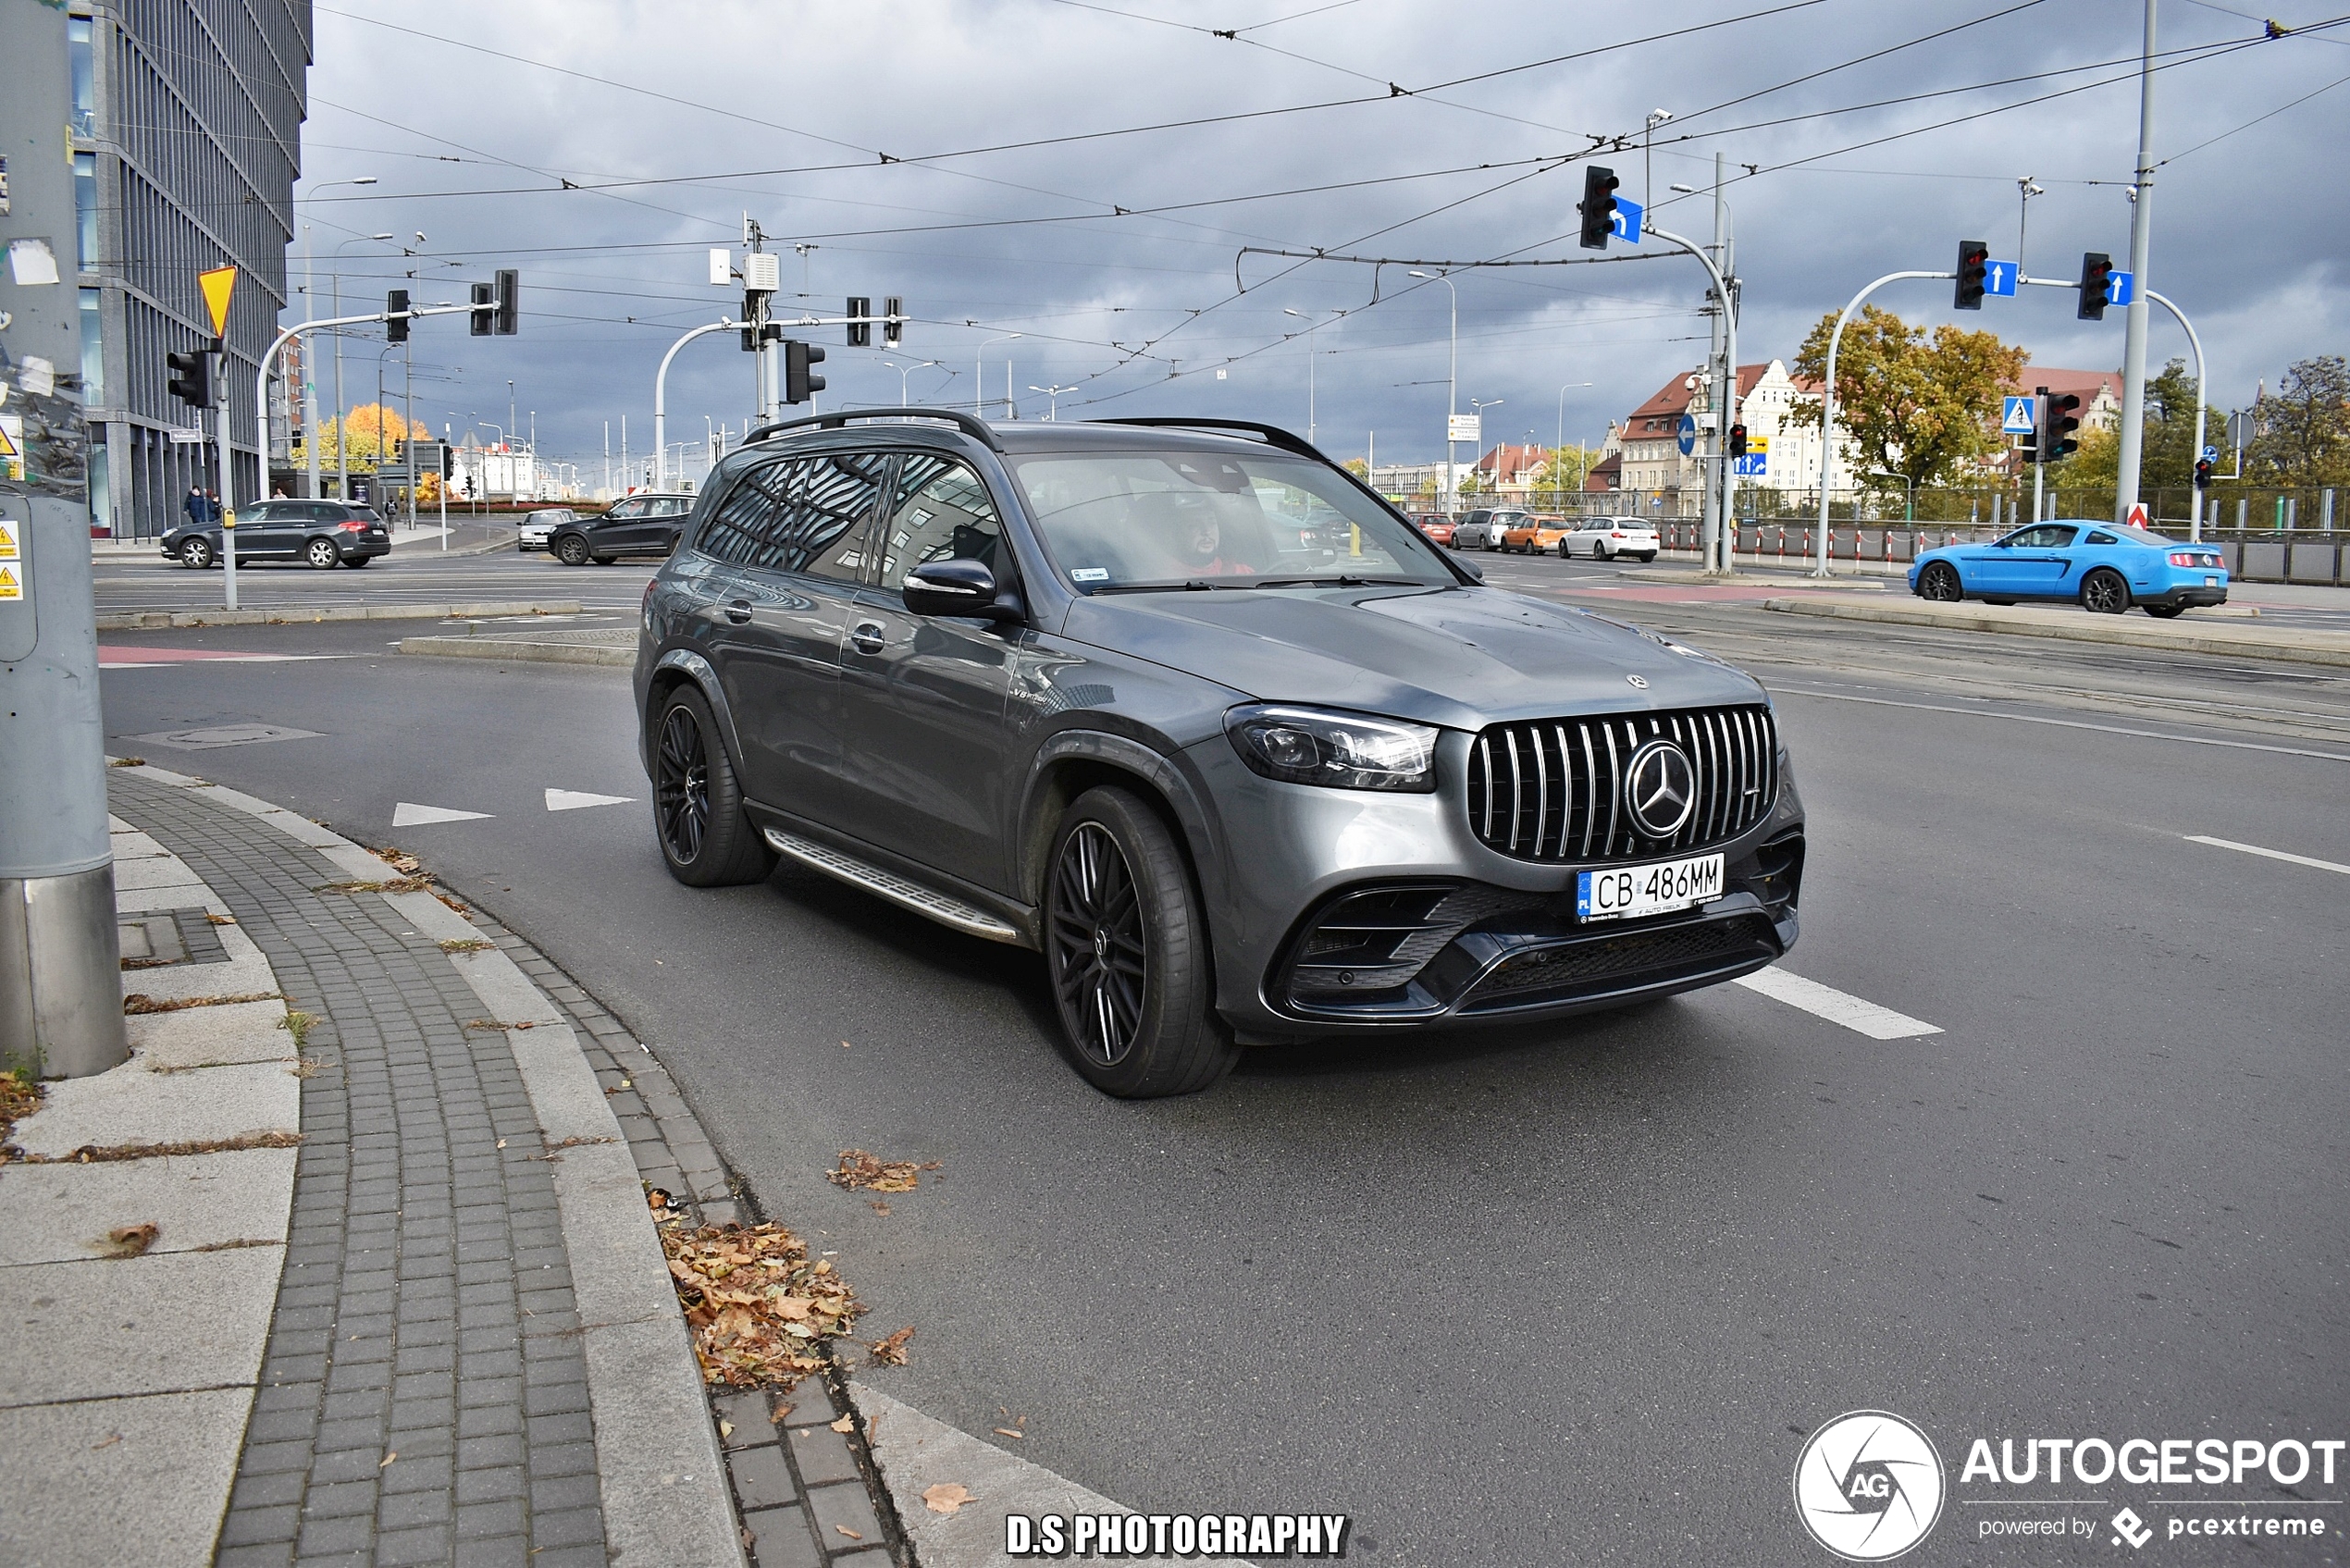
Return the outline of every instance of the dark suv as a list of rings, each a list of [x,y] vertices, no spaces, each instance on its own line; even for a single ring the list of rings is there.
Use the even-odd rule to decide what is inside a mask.
[[[694,496],[681,493],[642,493],[626,497],[600,515],[575,517],[554,526],[546,546],[565,565],[607,564],[623,556],[664,557],[675,547],[680,533],[694,507]]]
[[[239,566],[259,562],[293,562],[316,569],[330,569],[339,564],[362,569],[391,549],[382,517],[363,502],[276,500],[236,507],[234,535]],[[162,556],[199,570],[218,565],[224,550],[224,529],[215,522],[201,525],[186,524],[166,532],[158,542]]]
[[[719,466],[676,552],[647,586],[634,680],[660,846],[673,875],[695,886],[761,881],[781,854],[970,934],[1042,952],[1075,1065],[1097,1086],[1123,1096],[1184,1093],[1215,1081],[1244,1045],[1441,1023],[1523,1019],[1623,1004],[1721,982],[1771,964],[1795,942],[1804,819],[1769,698],[1750,677],[1700,652],[1587,611],[1491,589],[1350,475],[1284,430],[1209,419],[993,425],[941,410],[835,414],[762,428]]]

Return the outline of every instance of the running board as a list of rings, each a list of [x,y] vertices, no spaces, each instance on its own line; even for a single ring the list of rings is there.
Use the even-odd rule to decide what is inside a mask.
[[[944,925],[983,939],[1017,945],[1026,945],[1020,932],[1000,919],[961,900],[905,879],[861,859],[808,839],[769,828],[762,833],[767,843],[783,855],[850,885],[867,891]]]

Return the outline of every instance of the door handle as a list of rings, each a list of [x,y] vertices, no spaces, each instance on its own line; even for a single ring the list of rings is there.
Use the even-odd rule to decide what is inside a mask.
[[[857,650],[869,655],[880,653],[884,646],[884,628],[880,623],[868,622],[858,624],[850,633],[850,641]]]
[[[728,603],[725,613],[729,622],[736,624],[743,624],[750,621],[752,614],[750,606],[747,600],[737,600]]]

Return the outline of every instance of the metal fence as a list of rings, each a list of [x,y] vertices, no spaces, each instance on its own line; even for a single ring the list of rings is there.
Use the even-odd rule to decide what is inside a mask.
[[[2310,530],[2206,531],[2205,541],[2219,550],[2236,581],[2350,586],[2350,534]],[[1990,542],[2001,532],[1985,526],[1945,525],[1836,526],[1829,528],[1829,557],[1834,562],[1885,567],[1905,566],[1923,551],[1952,545]],[[1743,519],[1737,529],[1736,558],[1759,567],[1784,564],[1792,569],[1815,558],[1818,532],[1817,518]],[[1701,525],[1693,520],[1671,520],[1658,525],[1661,543],[1667,553],[1697,555]]]
[[[1830,523],[1959,525],[2004,531],[2031,520],[2033,488],[2026,485],[1925,490],[1840,492],[1831,498]],[[2331,488],[2268,488],[2220,485],[2202,495],[2203,527],[2208,536],[2240,532],[2326,533],[2350,523],[2336,508],[2350,507],[2350,498]],[[1696,491],[1534,491],[1522,495],[1465,497],[1450,511],[1456,516],[1477,508],[1502,508],[1569,517],[1638,515],[1661,526],[1697,519],[1701,499]],[[1734,511],[1743,518],[1809,520],[1817,526],[1819,492],[1741,485]],[[2052,487],[2041,492],[2042,517],[2109,519],[2116,508],[2113,489]],[[2192,487],[2165,487],[2140,492],[2156,529],[2185,536],[2198,502]],[[1444,512],[1433,498],[1416,496],[1397,502],[1407,512]]]

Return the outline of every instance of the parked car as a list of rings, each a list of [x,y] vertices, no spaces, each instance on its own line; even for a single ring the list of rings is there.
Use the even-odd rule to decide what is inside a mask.
[[[368,505],[344,501],[272,500],[233,508],[236,559],[238,566],[266,562],[296,562],[315,569],[331,569],[338,564],[362,569],[390,550],[389,533],[380,516]],[[184,524],[165,533],[158,542],[162,556],[198,570],[217,566],[227,547],[221,524],[215,522],[202,525]]]
[[[1973,597],[1996,605],[2026,600],[2073,600],[2093,612],[2121,614],[2136,604],[2157,618],[2174,618],[2189,607],[2225,604],[2229,580],[2222,555],[2214,547],[2174,540],[2141,528],[2082,520],[2044,522],[2018,529],[1991,543],[1949,546],[1922,553],[1908,572],[1912,593],[1929,600],[1954,602]]]
[[[1038,951],[1073,1067],[1107,1093],[1144,1097],[1206,1088],[1250,1044],[1565,1015],[1710,985],[1764,967],[1797,941],[1804,817],[1769,696],[1751,677],[1701,652],[1572,607],[1498,591],[1298,436],[1269,426],[1170,418],[991,425],[961,412],[889,409],[826,414],[772,427],[719,463],[678,549],[648,584],[633,682],[657,839],[670,874],[693,887],[761,882],[782,856],[971,936]],[[1297,515],[1324,519],[1347,553],[1312,573],[1281,566]],[[767,977],[740,970],[712,982],[762,988]]]
[[[1505,551],[1524,554],[1552,553],[1571,526],[1565,518],[1532,515],[1504,531],[1501,548]]]
[[[1441,546],[1450,546],[1453,543],[1455,525],[1450,515],[1440,513],[1418,513],[1411,515],[1411,521],[1430,541]]]
[[[687,493],[643,493],[626,497],[598,516],[575,517],[551,528],[547,548],[565,565],[609,564],[622,556],[662,557],[673,550],[696,499]]]
[[[577,515],[572,509],[550,508],[535,511],[526,515],[519,525],[517,546],[520,551],[547,550],[552,531],[560,525],[576,520]]]
[[[1453,546],[1455,549],[1478,549],[1496,552],[1502,548],[1502,539],[1505,531],[1526,518],[1527,514],[1521,511],[1502,509],[1476,509],[1468,512],[1455,529]]]
[[[1599,517],[1581,519],[1555,544],[1562,560],[1586,554],[1594,560],[1609,560],[1627,555],[1643,562],[1653,562],[1659,551],[1660,540],[1652,525],[1637,517]]]

